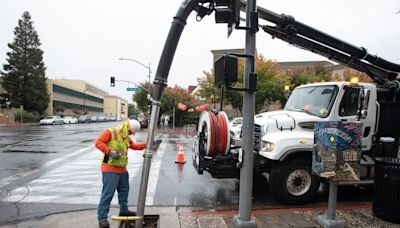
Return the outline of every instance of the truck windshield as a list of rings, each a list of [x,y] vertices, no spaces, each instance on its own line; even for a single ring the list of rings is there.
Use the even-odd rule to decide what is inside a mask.
[[[312,86],[308,87],[296,88],[290,96],[285,106],[284,110],[304,112],[314,116],[323,117],[321,118],[328,116],[333,103],[335,99],[337,93],[338,87],[334,85],[328,85],[326,86]]]

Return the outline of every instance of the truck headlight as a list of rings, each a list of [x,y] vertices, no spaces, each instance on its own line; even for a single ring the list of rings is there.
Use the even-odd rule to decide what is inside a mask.
[[[275,144],[270,142],[262,141],[261,150],[262,151],[264,151],[269,152],[273,150],[275,146]]]

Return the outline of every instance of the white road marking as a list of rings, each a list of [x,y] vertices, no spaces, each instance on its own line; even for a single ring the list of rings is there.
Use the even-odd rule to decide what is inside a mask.
[[[153,154],[152,162],[149,175],[148,187],[147,188],[146,200],[145,205],[150,206],[154,205],[154,199],[156,192],[157,185],[159,174],[160,169],[163,155],[164,155],[166,144],[163,140],[159,146],[157,151]]]
[[[80,157],[57,168],[30,182],[25,186],[17,188],[11,191],[8,196],[2,200],[6,202],[35,202],[46,203],[69,204],[98,204],[102,188],[102,177],[100,168],[102,153],[96,149],[85,154]],[[143,159],[143,151],[131,151],[128,154],[129,159],[128,170],[131,177],[135,177],[140,171]],[[114,196],[112,204],[118,204],[118,197]],[[75,156],[70,154],[68,157]],[[56,164],[56,162],[52,162],[51,164]],[[80,149],[80,152],[85,151]]]
[[[0,188],[1,188],[5,186],[22,177],[24,177],[34,173],[38,171],[42,168],[45,168],[60,162],[73,156],[75,156],[93,147],[94,146],[90,146],[85,148],[84,148],[68,154],[59,158],[46,162],[39,168],[26,172],[20,172],[10,176],[2,180],[1,179]]]

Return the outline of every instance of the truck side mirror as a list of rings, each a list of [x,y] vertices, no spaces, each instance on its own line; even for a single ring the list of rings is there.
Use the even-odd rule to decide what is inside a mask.
[[[364,90],[360,90],[360,104],[361,108],[359,117],[361,118],[359,119],[366,119],[368,114],[368,105],[370,96],[370,92],[372,92],[368,89],[362,89]]]
[[[230,84],[238,81],[238,59],[236,56],[230,55],[225,55],[218,59],[215,63],[214,69],[215,71],[215,85],[219,87],[220,87],[225,84],[229,86]]]

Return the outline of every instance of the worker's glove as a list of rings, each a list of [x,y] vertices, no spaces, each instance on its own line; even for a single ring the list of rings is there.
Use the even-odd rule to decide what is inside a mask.
[[[118,159],[122,157],[120,156],[122,156],[120,152],[113,151],[109,151],[108,155],[112,158],[114,159]]]

